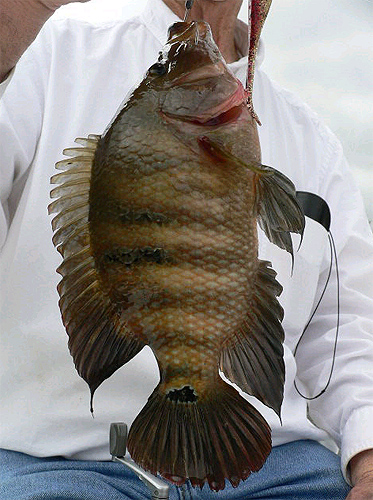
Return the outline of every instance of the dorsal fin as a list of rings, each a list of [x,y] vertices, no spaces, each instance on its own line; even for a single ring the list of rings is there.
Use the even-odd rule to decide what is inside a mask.
[[[111,302],[108,296],[103,292],[91,250],[89,228],[89,194],[92,165],[100,136],[90,135],[86,138],[79,138],[75,140],[82,147],[70,148],[63,152],[72,157],[56,163],[56,168],[63,171],[52,177],[51,183],[59,185],[51,190],[51,197],[57,199],[48,206],[49,213],[58,213],[51,222],[54,233],[53,242],[64,259],[57,271],[63,277],[58,286],[60,298],[59,303],[63,321],[69,337],[69,348],[79,375],[88,383],[92,396],[99,385],[141,350],[144,344],[132,335],[126,326],[124,318]]]

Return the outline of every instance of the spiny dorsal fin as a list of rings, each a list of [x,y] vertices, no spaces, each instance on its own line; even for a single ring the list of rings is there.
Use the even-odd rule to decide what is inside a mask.
[[[50,183],[58,185],[51,192],[51,197],[57,199],[48,206],[49,213],[58,213],[51,222],[54,233],[53,242],[63,257],[63,262],[56,271],[63,277],[58,286],[60,298],[59,303],[63,321],[69,337],[69,348],[79,375],[88,383],[92,395],[101,383],[142,349],[144,344],[134,337],[126,327],[124,319],[112,304],[108,296],[102,291],[90,245],[89,224],[89,194],[91,174],[91,168],[100,136],[90,135],[86,138],[79,138],[75,141],[83,147],[70,148],[63,152],[72,157],[56,163],[56,168],[63,171],[53,176]]]
[[[224,347],[221,354],[220,367],[225,376],[247,393],[254,396],[275,411],[280,418],[285,372],[283,357],[283,349],[284,333],[281,323],[283,316],[283,310],[277,299],[283,289],[276,279],[276,274],[267,261],[260,261],[251,300],[248,307],[248,313],[240,329]]]

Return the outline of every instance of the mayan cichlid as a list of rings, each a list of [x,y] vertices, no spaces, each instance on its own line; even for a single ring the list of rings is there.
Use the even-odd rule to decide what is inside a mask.
[[[60,173],[54,176],[50,212],[56,213],[52,223],[55,232],[53,240],[64,260],[57,271],[63,276],[58,287],[62,317],[69,337],[69,348],[79,374],[89,385],[92,395],[100,384],[149,344],[159,365],[160,382],[131,426],[128,443],[130,455],[140,466],[179,485],[189,479],[194,487],[206,484],[216,491],[224,488],[226,478],[234,486],[262,467],[271,449],[271,430],[261,414],[218,374],[220,369],[230,381],[280,414],[284,381],[282,309],[277,299],[282,289],[269,262],[258,260],[257,221],[271,241],[292,253],[290,232],[303,233],[304,218],[295,198],[295,188],[289,179],[274,169],[261,164],[256,120],[248,101],[247,91],[229,70],[212,38],[209,26],[204,22],[178,22],[170,28],[168,41],[160,56],[102,136],[92,135],[75,141],[80,145],[63,152],[71,158],[56,163]]]

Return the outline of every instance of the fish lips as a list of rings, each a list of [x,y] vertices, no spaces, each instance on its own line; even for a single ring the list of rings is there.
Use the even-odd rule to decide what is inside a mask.
[[[241,83],[231,72],[225,63],[212,37],[210,26],[204,21],[194,21],[190,23],[182,22],[176,23],[170,27],[168,42],[165,48],[160,55],[158,62],[149,68],[147,76],[147,89],[154,91],[153,95],[157,95],[158,108],[164,115],[185,121],[190,121],[203,124],[225,114],[232,108],[237,108],[247,101],[247,95]]]
[[[207,22],[203,21],[181,22],[179,21],[172,24],[168,30],[168,43],[173,43],[176,41],[184,41],[188,40],[197,43],[202,40],[206,40],[211,41],[212,35],[211,28]]]
[[[237,120],[241,114],[246,108],[247,98],[247,94],[240,81],[234,80],[234,88],[229,87],[217,77],[216,79],[213,78],[208,81],[201,81],[169,89],[160,105],[160,111],[163,116],[174,119],[204,125],[222,125]]]

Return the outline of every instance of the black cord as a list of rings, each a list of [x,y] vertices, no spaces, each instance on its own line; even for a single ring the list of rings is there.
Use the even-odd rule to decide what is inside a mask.
[[[301,335],[296,345],[294,352],[294,356],[295,356],[299,345],[315,314],[325,294],[330,278],[333,265],[333,258],[335,262],[337,287],[337,318],[336,331],[334,343],[332,363],[329,376],[325,387],[316,395],[312,397],[308,397],[301,393],[297,386],[295,379],[294,382],[294,386],[298,394],[303,398],[309,401],[316,399],[325,393],[330,384],[335,365],[336,352],[339,334],[340,318],[340,289],[339,272],[337,255],[335,243],[331,232],[329,230],[328,235],[331,253],[329,271],[324,288],[314,310],[305,326]]]

